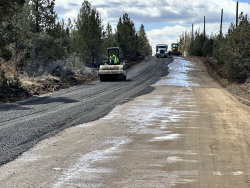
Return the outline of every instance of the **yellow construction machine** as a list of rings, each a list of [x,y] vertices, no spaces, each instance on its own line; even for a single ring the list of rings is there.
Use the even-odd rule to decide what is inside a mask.
[[[107,48],[108,54],[108,59],[105,63],[104,65],[100,65],[99,69],[98,74],[100,78],[100,81],[114,80],[118,80],[117,79],[125,81],[126,79],[127,73],[125,63],[120,60],[119,55],[119,47],[109,47],[111,48]],[[114,56],[110,56],[114,54],[116,58],[117,59],[111,58]]]
[[[172,43],[171,45],[172,49],[171,54],[179,56],[177,55],[181,55],[179,51],[178,52],[178,48],[179,44],[175,43]]]

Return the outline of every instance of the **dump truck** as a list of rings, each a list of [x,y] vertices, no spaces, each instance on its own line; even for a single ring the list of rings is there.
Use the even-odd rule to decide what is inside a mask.
[[[157,58],[162,57],[168,57],[167,48],[168,50],[168,45],[164,44],[159,44],[157,45],[156,46],[156,54],[155,55]]]
[[[100,76],[100,81],[115,80],[121,80],[125,81],[127,75],[126,66],[124,62],[120,60],[119,53],[119,47],[109,47],[111,48],[107,48],[108,59],[105,63],[104,65],[100,65],[98,72],[99,78]],[[113,58],[109,55],[114,54],[116,57],[116,63],[115,63]]]

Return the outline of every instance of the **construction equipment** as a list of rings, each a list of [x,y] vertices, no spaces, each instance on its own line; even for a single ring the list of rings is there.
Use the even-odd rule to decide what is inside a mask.
[[[171,45],[172,49],[171,54],[178,55],[176,56],[180,55],[180,51],[179,53],[178,48],[179,45],[176,43],[172,43]]]
[[[100,78],[100,81],[114,80],[118,80],[117,79],[125,81],[126,79],[126,75],[127,75],[125,63],[120,60],[119,55],[119,47],[109,47],[111,48],[107,48],[108,54],[108,59],[104,65],[100,65],[99,69],[98,74]],[[117,62],[118,63],[114,64],[114,59],[110,59],[110,55],[113,54],[115,54],[117,58]]]
[[[168,57],[168,53],[167,52],[168,46],[165,44],[159,44],[157,45],[156,46],[156,54],[155,55],[157,58],[162,57]]]

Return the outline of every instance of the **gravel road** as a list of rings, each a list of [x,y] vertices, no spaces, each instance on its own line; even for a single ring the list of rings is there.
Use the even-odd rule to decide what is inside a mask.
[[[17,124],[17,120],[13,119],[1,126],[7,135],[15,136],[15,131],[7,133],[7,127],[16,128],[27,136],[28,130],[35,134],[39,135],[39,131],[34,131],[34,127],[43,125],[47,129],[57,131],[68,126],[79,123],[78,125],[70,127],[51,137],[43,140],[11,162],[0,166],[0,187],[13,188],[33,187],[54,188],[82,187],[87,188],[99,187],[106,188],[147,188],[151,187],[198,188],[207,188],[236,187],[245,188],[250,187],[250,126],[250,107],[243,104],[234,96],[229,93],[210,77],[204,64],[197,58],[188,59],[181,57],[174,57],[174,61],[168,65],[171,59],[158,59],[151,57],[145,64],[131,71],[127,82],[97,83],[83,87],[86,89],[74,88],[57,93],[44,99],[52,110],[47,110],[43,107],[43,112],[28,116]],[[111,108],[115,106],[108,114],[97,120],[86,123],[80,123],[88,120],[95,119],[101,114],[101,110]],[[26,105],[15,106],[23,113],[31,109],[30,103]],[[29,138],[20,136],[17,145],[8,151],[14,152],[20,143],[29,140]],[[167,74],[169,70],[169,74],[151,85],[161,75]],[[42,109],[43,105],[38,100],[35,106]],[[93,91],[90,97],[91,90],[99,93],[101,98],[97,97]],[[44,131],[40,138],[50,135]],[[63,100],[58,99],[59,103],[55,100],[64,94]],[[34,140],[26,143],[31,145],[38,140]],[[128,99],[120,101],[122,95]],[[116,105],[125,101],[130,101],[120,105]],[[57,103],[61,104],[60,108],[55,106]],[[135,96],[146,93],[131,100]],[[10,140],[13,146],[16,142]],[[85,95],[81,94],[83,90]],[[148,93],[153,88],[152,92]]]
[[[154,87],[150,86],[162,77],[168,75],[168,64],[172,62],[174,58],[158,59],[154,57],[149,57],[147,61],[141,66],[135,68],[129,71],[127,77],[127,81],[123,82],[101,82],[85,85],[78,86],[34,99],[14,104],[9,104],[0,106],[0,165],[10,162],[32,147],[41,140],[52,136],[66,128],[83,123],[86,123],[102,117],[112,110],[117,105],[130,101],[136,97],[150,92],[154,90]]]

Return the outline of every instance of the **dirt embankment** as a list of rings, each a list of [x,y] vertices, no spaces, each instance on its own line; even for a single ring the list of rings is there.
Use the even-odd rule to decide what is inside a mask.
[[[225,89],[236,97],[238,98],[238,100],[247,105],[250,106],[250,83],[245,83],[241,84],[239,83],[231,82],[227,79],[224,77],[222,66],[219,66],[214,58],[207,58],[201,57],[189,56],[184,58],[190,61],[202,61],[206,67],[208,72],[211,77]]]
[[[81,75],[64,77],[61,78],[59,77],[49,75],[42,78],[35,78],[20,76],[20,80],[22,84],[22,88],[14,87],[8,87],[0,86],[0,105],[6,103],[12,103],[30,98],[31,97],[36,97],[52,92],[78,85],[94,83],[99,81],[99,78],[97,73],[97,69],[96,69],[85,75]],[[147,58],[148,57],[139,57],[135,60],[126,62],[126,65],[127,69],[130,69],[144,63]]]
[[[51,76],[47,76],[44,78],[39,78],[21,77],[20,80],[22,84],[22,88],[14,87],[3,87],[5,86],[0,87],[0,105],[6,103],[12,103],[30,98],[31,97],[36,97],[48,93],[60,90],[61,89],[65,89],[76,85],[83,84],[87,84],[97,80],[98,74],[97,76],[97,71],[93,71],[93,73],[87,75],[71,76],[62,78]]]

